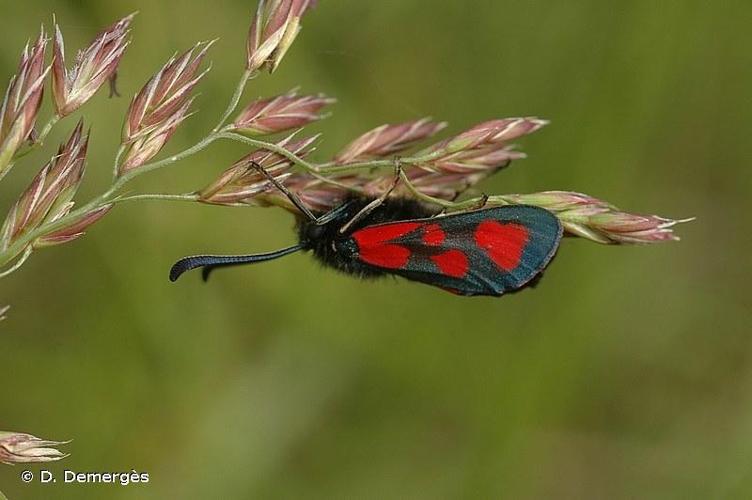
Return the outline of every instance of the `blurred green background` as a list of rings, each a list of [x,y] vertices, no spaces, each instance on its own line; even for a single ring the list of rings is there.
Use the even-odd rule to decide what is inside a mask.
[[[752,497],[752,355],[750,282],[752,62],[749,28],[752,5],[747,1],[629,0],[435,2],[427,0],[322,0],[276,75],[253,81],[246,98],[270,95],[295,87],[340,98],[331,118],[310,128],[325,133],[318,159],[325,159],[357,134],[377,125],[430,115],[450,122],[453,133],[489,118],[537,114],[553,123],[522,142],[529,156],[482,186],[486,192],[529,192],[550,189],[579,190],[608,200],[625,209],[699,220],[678,228],[682,242],[649,247],[609,247],[567,239],[538,289],[500,299],[463,299],[429,287],[399,281],[361,282],[322,269],[306,254],[218,275],[206,286],[194,275],[170,285],[166,272],[177,257],[204,251],[227,253],[275,250],[294,241],[291,216],[277,209],[241,209],[146,202],[117,208],[78,242],[37,253],[20,272],[0,283],[0,302],[13,304],[9,319],[0,326],[0,428],[74,441],[64,449],[73,454],[50,471],[149,471],[149,485],[23,485],[18,476],[25,467],[0,467],[0,488],[12,499],[296,498],[696,499]],[[199,114],[184,124],[168,147],[173,152],[197,142],[217,120],[242,70],[245,35],[256,3],[233,0],[88,1],[0,0],[0,88],[4,89],[25,41],[56,14],[65,35],[68,59],[102,27],[133,10],[140,10],[119,79],[123,99],[108,100],[103,91],[83,110],[93,130],[83,198],[100,192],[107,181],[128,99],[171,54],[197,41],[221,37],[211,53],[214,68],[200,87]],[[134,188],[179,193],[203,186],[247,150],[240,144],[221,144],[171,169],[140,178]],[[0,210],[5,211],[76,122],[73,116],[57,126],[45,149],[18,166],[0,188]]]

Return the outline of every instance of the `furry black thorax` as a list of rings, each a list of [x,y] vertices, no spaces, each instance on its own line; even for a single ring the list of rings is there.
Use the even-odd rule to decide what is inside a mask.
[[[314,222],[299,217],[297,224],[298,237],[303,250],[310,250],[316,259],[326,266],[348,274],[366,278],[383,276],[387,274],[373,267],[365,265],[343,251],[342,246],[353,232],[364,227],[383,223],[431,217],[437,213],[416,200],[405,198],[389,198],[369,214],[350,226],[345,232],[339,232],[353,217],[376,198],[359,195],[354,195],[345,199],[340,206],[342,210],[335,218],[323,225],[318,225]]]

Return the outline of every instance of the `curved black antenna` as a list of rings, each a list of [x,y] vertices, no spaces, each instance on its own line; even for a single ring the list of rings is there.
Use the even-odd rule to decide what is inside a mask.
[[[302,245],[298,244],[293,246],[272,252],[260,254],[232,256],[217,256],[213,255],[193,256],[183,258],[178,261],[172,266],[169,276],[170,281],[174,282],[185,272],[197,268],[202,267],[202,280],[206,281],[213,270],[220,267],[226,267],[261,262],[276,259],[303,249]]]

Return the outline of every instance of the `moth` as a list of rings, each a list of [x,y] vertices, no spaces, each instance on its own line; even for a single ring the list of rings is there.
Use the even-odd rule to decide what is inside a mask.
[[[325,266],[356,277],[367,278],[395,275],[413,281],[435,286],[458,295],[471,296],[500,296],[532,284],[554,257],[562,236],[562,227],[556,215],[540,207],[522,205],[485,208],[450,214],[438,214],[419,201],[402,197],[389,197],[390,190],[380,197],[352,195],[328,213],[314,214],[293,194],[260,167],[256,166],[278,189],[282,190],[300,212],[297,223],[298,244],[269,253],[232,256],[202,255],[183,258],[172,267],[169,278],[174,282],[186,271],[200,267],[205,281],[215,269],[273,260],[299,251],[309,251]]]

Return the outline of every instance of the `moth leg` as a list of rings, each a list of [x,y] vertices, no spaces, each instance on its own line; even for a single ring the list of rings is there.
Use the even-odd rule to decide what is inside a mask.
[[[478,201],[478,204],[470,210],[478,210],[483,209],[486,205],[489,199],[489,195],[485,193],[482,193],[481,197]]]
[[[405,186],[412,195],[419,200],[442,207],[445,209],[450,209],[454,207],[456,203],[428,195],[422,192],[417,188],[413,184],[402,169],[400,169],[400,177]]]
[[[377,208],[382,205],[398,185],[402,175],[402,169],[398,156],[395,160],[395,176],[389,188],[376,199],[371,202],[362,209],[345,224],[340,228],[339,233],[343,234],[356,223],[364,218]]]
[[[428,195],[420,191],[410,180],[403,170],[400,173],[402,183],[414,197],[421,201],[441,207],[441,211],[436,216],[444,215],[450,212],[462,210],[476,210],[485,207],[488,201],[489,196],[485,194],[480,198],[476,199],[470,199],[456,202],[456,198],[459,197],[464,189],[457,193],[454,199],[450,201],[448,200]]]

